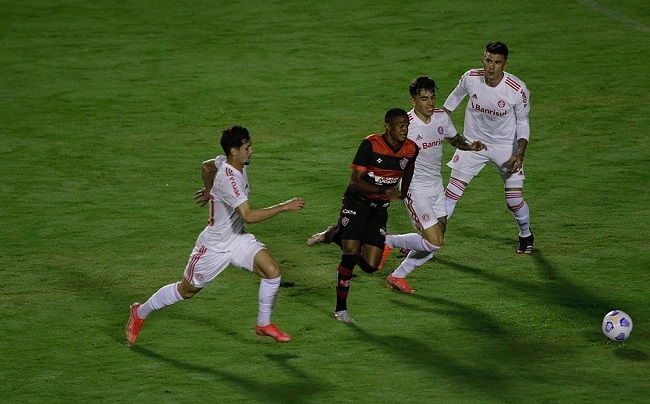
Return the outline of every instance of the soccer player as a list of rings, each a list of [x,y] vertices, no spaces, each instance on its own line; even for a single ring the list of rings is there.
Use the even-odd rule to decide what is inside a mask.
[[[468,70],[460,79],[458,84],[444,103],[444,108],[450,115],[467,95],[468,99],[464,120],[464,134],[468,141],[480,140],[487,146],[487,150],[475,151],[468,151],[457,149],[448,165],[452,169],[450,179],[445,192],[448,219],[452,216],[457,202],[461,197],[470,181],[490,162],[496,166],[503,181],[506,205],[512,212],[519,228],[518,254],[527,254],[532,252],[534,239],[530,226],[529,208],[523,197],[523,182],[525,178],[523,164],[530,133],[529,121],[530,95],[525,83],[517,77],[505,71],[507,66],[508,48],[503,42],[489,42],[486,47],[481,61],[484,68]]]
[[[128,323],[124,334],[129,344],[135,343],[144,321],[153,311],[193,297],[230,265],[243,268],[260,276],[258,317],[255,331],[260,337],[268,336],[279,342],[291,341],[291,337],[271,323],[271,315],[274,308],[281,280],[280,268],[263,244],[245,230],[244,225],[264,221],[282,212],[299,210],[304,207],[304,199],[294,198],[266,208],[254,209],[249,204],[250,189],[246,169],[253,151],[249,131],[242,126],[233,126],[223,131],[220,142],[226,157],[207,160],[202,163],[202,177],[205,187],[194,195],[199,204],[209,203],[209,215],[208,224],[198,237],[185,269],[181,281],[163,286],[144,303],[134,303],[130,306]]]
[[[388,210],[391,200],[404,197],[413,172],[415,160],[418,154],[417,145],[408,138],[409,115],[403,109],[395,108],[387,111],[384,118],[385,133],[367,136],[361,143],[351,165],[352,173],[346,190],[343,197],[338,225],[338,233],[342,254],[337,270],[337,295],[334,316],[337,320],[347,323],[355,323],[354,319],[347,313],[347,301],[353,270],[357,264],[364,272],[371,273],[377,271],[384,247]]]
[[[434,80],[427,76],[421,76],[414,79],[409,86],[410,99],[413,109],[408,113],[410,122],[408,138],[417,144],[419,151],[412,179],[404,203],[409,213],[412,224],[422,234],[414,233],[386,236],[386,245],[380,268],[392,248],[399,247],[410,251],[400,265],[387,277],[387,285],[391,288],[407,293],[415,292],[405,279],[411,272],[431,259],[436,251],[440,249],[444,241],[447,219],[444,187],[441,174],[442,144],[446,138],[454,147],[464,150],[484,150],[485,146],[480,140],[469,143],[458,133],[446,112],[442,109],[435,108],[437,86]]]

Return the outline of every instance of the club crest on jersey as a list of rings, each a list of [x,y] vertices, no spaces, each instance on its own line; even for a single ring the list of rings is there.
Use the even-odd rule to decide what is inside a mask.
[[[407,167],[408,163],[409,160],[406,158],[404,158],[400,160],[400,166],[403,170],[404,169]]]
[[[498,107],[500,108],[504,108],[506,105],[505,101],[501,100],[499,100],[498,103]]]
[[[429,222],[431,218],[429,214],[427,213],[428,214],[424,214],[422,218],[423,222]]]
[[[341,220],[341,225],[343,226],[347,226],[349,222],[349,218],[345,217],[344,216]]]

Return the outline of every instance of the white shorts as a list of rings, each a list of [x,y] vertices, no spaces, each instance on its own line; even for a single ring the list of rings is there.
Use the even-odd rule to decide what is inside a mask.
[[[253,271],[254,257],[259,251],[265,248],[264,244],[260,242],[250,233],[235,235],[228,246],[217,249],[207,247],[202,243],[203,239],[200,235],[189,258],[183,277],[193,286],[199,288],[203,288],[230,265],[236,266],[249,271]]]
[[[452,174],[458,179],[468,183],[483,169],[488,162],[493,162],[498,169],[499,174],[505,183],[514,187],[521,187],[525,178],[523,166],[517,173],[509,173],[506,167],[506,163],[512,156],[515,151],[514,149],[497,149],[493,148],[488,150],[472,151],[456,150],[452,158],[446,165],[456,172]]]
[[[438,223],[438,218],[447,216],[444,191],[442,182],[424,191],[413,190],[413,192],[409,191],[406,198],[403,201],[409,213],[409,216],[413,225],[417,230],[422,231]]]

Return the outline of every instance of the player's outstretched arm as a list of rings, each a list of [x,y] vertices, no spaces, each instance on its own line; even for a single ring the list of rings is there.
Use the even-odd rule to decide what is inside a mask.
[[[256,209],[252,209],[248,201],[242,203],[235,208],[237,212],[246,224],[258,223],[268,219],[282,212],[289,211],[294,211],[303,209],[305,204],[303,198],[296,197],[286,201],[266,208]]]

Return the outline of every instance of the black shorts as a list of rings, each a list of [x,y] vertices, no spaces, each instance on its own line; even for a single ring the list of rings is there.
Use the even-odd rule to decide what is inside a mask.
[[[339,220],[339,231],[341,240],[359,240],[363,244],[368,244],[383,249],[385,241],[389,202],[377,202],[366,199],[351,191],[347,190],[342,199],[342,203]]]

